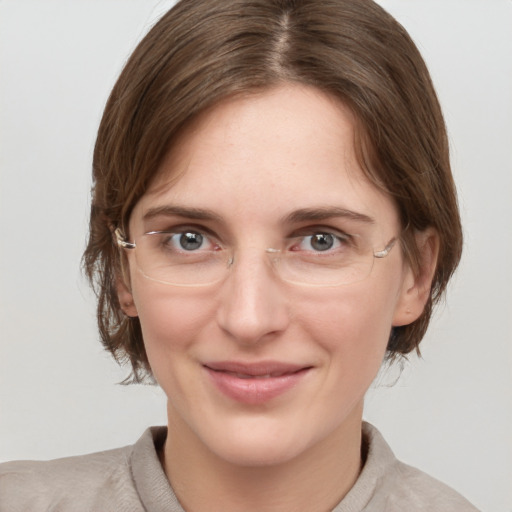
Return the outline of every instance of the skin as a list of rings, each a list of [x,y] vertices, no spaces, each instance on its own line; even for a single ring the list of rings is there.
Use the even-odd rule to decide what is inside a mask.
[[[320,224],[316,221],[285,222],[281,219],[297,209],[333,206],[361,213],[374,220],[368,228],[381,249],[401,231],[394,202],[367,181],[356,161],[353,145],[353,120],[350,112],[334,99],[311,87],[285,84],[273,89],[224,101],[203,114],[185,131],[163,162],[157,177],[132,212],[129,229],[133,239],[154,227],[142,219],[150,208],[175,205],[213,210],[217,218],[199,222],[217,234],[226,244],[237,248],[237,259],[224,280],[211,285],[196,287],[169,286],[146,279],[137,269],[132,251],[128,251],[129,285],[119,279],[119,296],[127,314],[140,317],[148,357],[155,376],[168,398],[168,435],[163,454],[164,469],[186,510],[330,510],[346,494],[357,478],[361,465],[361,426],[364,395],[378,371],[384,356],[391,327],[413,322],[423,310],[435,264],[436,240],[432,233],[420,234],[425,254],[423,271],[416,277],[405,262],[398,243],[385,259],[375,260],[371,274],[362,281],[343,286],[313,287],[282,282],[268,263],[262,250],[276,245],[291,232],[305,226]],[[261,404],[240,403],[220,392],[204,370],[205,361],[275,361],[291,363],[310,368],[292,389]],[[338,219],[321,220],[321,226],[337,226]],[[179,218],[164,220],[183,223],[199,221]]]

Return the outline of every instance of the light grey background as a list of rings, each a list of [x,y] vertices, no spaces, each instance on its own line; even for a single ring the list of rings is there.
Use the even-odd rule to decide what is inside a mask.
[[[2,0],[0,8],[0,460],[19,458],[42,459],[89,452],[132,443],[148,425],[166,422],[163,393],[155,387],[115,385],[128,374],[114,364],[98,344],[94,315],[94,299],[80,275],[79,262],[86,238],[91,156],[96,130],[106,98],[123,63],[139,39],[172,2],[151,0],[80,0]],[[423,359],[412,358],[398,383],[391,387],[396,371],[382,374],[368,395],[366,417],[379,427],[400,458],[427,471],[456,488],[485,511],[508,512],[512,510],[512,1],[506,0],[380,0],[410,31],[426,58],[443,104],[451,139],[454,173],[458,184],[466,237],[463,263],[423,345]]]

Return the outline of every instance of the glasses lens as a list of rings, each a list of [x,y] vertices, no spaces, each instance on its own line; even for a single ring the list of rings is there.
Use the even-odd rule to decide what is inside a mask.
[[[231,252],[205,242],[201,234],[190,232],[182,233],[150,232],[137,239],[135,255],[138,267],[146,278],[162,283],[181,286],[188,286],[212,284],[226,278],[232,259]],[[299,250],[284,250],[268,249],[267,253],[274,265],[275,272],[282,280],[292,283],[319,286],[335,286],[354,283],[365,279],[371,272],[375,259],[373,247],[364,237],[353,235],[349,239],[333,243],[323,234],[307,237],[308,243],[302,244]]]
[[[228,251],[216,248],[212,249],[204,243],[201,234],[191,232],[181,233],[152,232],[147,233],[137,240],[136,258],[137,264],[143,275],[152,280],[168,284],[181,285],[196,285],[214,283],[222,278],[228,265],[229,259]]]
[[[277,264],[279,274],[283,280],[294,283],[321,286],[333,286],[353,283],[364,279],[370,274],[374,260],[372,250],[368,247],[347,247],[337,251],[304,253],[300,251],[295,252],[291,251],[282,253]]]

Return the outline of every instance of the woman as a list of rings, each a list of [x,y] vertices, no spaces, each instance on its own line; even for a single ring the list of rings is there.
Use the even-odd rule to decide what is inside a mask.
[[[44,463],[12,463],[2,467],[2,510],[337,510],[476,510],[465,499],[430,477],[397,461],[376,429],[362,422],[363,397],[384,359],[392,360],[419,348],[431,314],[459,260],[462,237],[442,115],[426,67],[407,33],[388,15],[371,1],[271,1],[183,0],[167,13],[136,48],[113,90],[100,125],[94,158],[94,182],[89,243],[85,255],[85,268],[98,293],[98,319],[103,342],[116,358],[130,360],[135,382],[154,377],[168,397],[168,427],[147,431],[133,447]]]

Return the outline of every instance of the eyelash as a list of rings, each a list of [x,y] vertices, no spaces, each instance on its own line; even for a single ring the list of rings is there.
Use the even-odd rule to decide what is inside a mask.
[[[192,233],[200,235],[209,240],[212,245],[217,246],[222,246],[218,238],[212,231],[208,229],[203,226],[195,225],[180,225],[178,226],[168,227],[168,228],[149,231],[145,234],[151,234],[170,235],[164,239],[160,241],[160,245],[164,245],[169,243],[172,238],[177,235],[183,235],[188,233]]]
[[[327,235],[333,237],[334,240],[340,244],[353,244],[353,236],[350,235],[342,231],[328,227],[322,226],[314,226],[303,231],[302,229],[300,232],[296,233],[288,238],[290,240],[294,240],[301,241],[309,237],[313,237],[316,235]],[[330,247],[326,251],[333,252],[329,249],[335,249]],[[322,252],[320,251],[312,251],[315,252]]]
[[[285,240],[292,241],[314,236],[319,234],[330,235],[339,242],[352,244],[354,236],[338,229],[326,226],[311,226],[299,230],[286,237]],[[152,230],[146,234],[156,233],[174,235],[181,235],[188,232],[192,233],[196,233],[205,237],[213,244],[222,248],[223,244],[220,238],[211,230],[201,225],[188,224],[169,227],[164,229]]]

